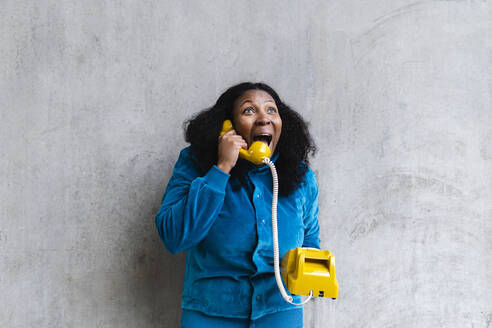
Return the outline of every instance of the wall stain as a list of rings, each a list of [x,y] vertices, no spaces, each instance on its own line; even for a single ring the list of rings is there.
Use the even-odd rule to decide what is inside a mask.
[[[373,214],[362,212],[361,214],[361,219],[359,223],[357,223],[350,233],[350,237],[352,241],[359,239],[371,233],[376,230],[379,226],[383,224],[387,221],[387,217],[381,212],[379,211]]]

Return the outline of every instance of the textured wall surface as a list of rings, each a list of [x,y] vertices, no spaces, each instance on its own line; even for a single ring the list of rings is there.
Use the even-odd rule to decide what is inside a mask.
[[[341,289],[338,301],[314,299],[305,309],[305,327],[492,327],[492,3],[488,1],[255,1],[47,1],[5,0],[0,2],[0,146],[0,327],[177,327],[184,270],[184,254],[173,256],[163,249],[154,227],[154,217],[176,158],[183,145],[182,122],[197,111],[213,104],[219,94],[232,84],[245,80],[264,81],[276,88],[283,99],[306,117],[320,149],[312,164],[319,177],[322,246],[333,251],[337,258],[337,274]]]

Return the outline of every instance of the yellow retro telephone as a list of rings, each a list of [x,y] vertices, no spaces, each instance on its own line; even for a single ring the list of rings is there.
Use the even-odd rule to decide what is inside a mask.
[[[298,248],[289,250],[282,258],[282,266],[280,274],[277,219],[278,185],[278,179],[276,169],[272,161],[270,161],[271,152],[268,146],[260,140],[252,143],[248,150],[240,149],[239,156],[256,164],[267,164],[270,168],[272,173],[273,183],[272,216],[272,229],[275,277],[278,287],[283,298],[288,302],[295,305],[300,305],[292,302],[293,298],[286,292],[282,282],[282,278],[291,294],[308,296],[310,297],[300,304],[306,303],[312,297],[325,297],[334,299],[338,298],[338,284],[335,272],[335,258],[331,252],[327,250],[320,250],[312,248]],[[232,124],[230,120],[225,120],[220,136],[233,129]]]

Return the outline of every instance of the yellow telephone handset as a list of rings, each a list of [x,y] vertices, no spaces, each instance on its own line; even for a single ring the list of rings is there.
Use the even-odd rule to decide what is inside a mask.
[[[264,158],[270,158],[271,154],[270,148],[264,143],[260,141],[254,141],[248,150],[240,149],[239,154],[240,157],[258,165],[263,163]],[[232,122],[229,120],[225,120],[223,124],[222,130],[220,134],[221,136],[229,131],[233,129]]]

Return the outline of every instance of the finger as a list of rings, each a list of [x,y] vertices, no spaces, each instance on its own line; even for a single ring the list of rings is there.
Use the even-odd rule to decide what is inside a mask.
[[[236,142],[245,142],[245,140],[239,135],[236,135],[228,137],[230,138]]]
[[[234,136],[232,137],[235,143],[243,144],[247,144],[247,143],[242,137],[238,135],[239,136]]]
[[[232,130],[227,132],[221,136],[219,136],[219,140],[226,139],[230,139],[230,138],[235,136],[235,132],[236,131]]]
[[[244,140],[240,139],[235,139],[234,142],[235,147],[239,149],[239,148],[243,148],[247,149],[247,144]]]
[[[247,148],[247,144],[247,143],[245,139],[241,136],[239,136],[240,138],[241,145],[242,144],[246,145]]]
[[[233,129],[229,131],[224,134],[223,135],[223,136],[227,135],[229,136],[236,135],[236,133],[234,129]]]

